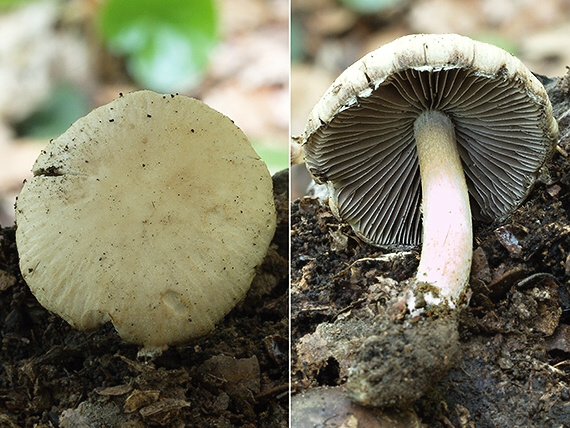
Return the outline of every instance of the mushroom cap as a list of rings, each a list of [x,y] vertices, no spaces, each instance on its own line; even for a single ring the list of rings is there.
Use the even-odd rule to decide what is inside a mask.
[[[93,329],[110,320],[122,338],[129,342],[142,345],[150,351],[183,342],[206,333],[244,297],[252,281],[256,266],[262,263],[275,230],[276,218],[270,174],[244,134],[230,119],[197,100],[182,96],[163,95],[148,91],[139,91],[121,97],[79,119],[62,135],[48,144],[35,162],[32,179],[27,180],[17,200],[17,241],[23,277],[41,304],[79,329]]]
[[[477,219],[487,221],[505,217],[524,200],[540,173],[541,168],[553,153],[557,140],[558,130],[545,89],[520,60],[498,47],[453,34],[404,36],[370,53],[344,71],[331,86],[312,110],[302,137],[307,166],[315,181],[328,184],[331,207],[337,216],[350,224],[359,236],[377,246],[416,245],[421,242],[421,190],[419,169],[415,147],[414,122],[421,112],[429,109],[442,111],[450,117],[455,127],[456,137],[469,191],[473,216]]]

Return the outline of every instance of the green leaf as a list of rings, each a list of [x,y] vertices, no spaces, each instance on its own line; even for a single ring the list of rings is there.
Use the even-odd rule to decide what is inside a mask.
[[[294,15],[292,15],[290,24],[291,28],[290,32],[291,38],[290,44],[291,62],[302,61],[306,53],[305,48],[305,31],[304,27],[300,24],[299,19]]]
[[[389,9],[394,6],[402,0],[341,0],[345,5],[347,7],[359,13],[366,14],[371,14],[381,12]]]
[[[498,33],[490,32],[485,32],[481,33],[472,34],[469,36],[476,40],[487,43],[492,44],[501,48],[514,55],[518,55],[518,46],[515,40],[502,35]]]
[[[0,11],[4,11],[9,10],[26,3],[30,3],[32,1],[30,0],[0,0]]]
[[[16,131],[18,135],[35,138],[46,138],[55,137],[63,133],[74,122],[89,111],[89,101],[88,96],[72,85],[68,83],[62,83],[54,89],[49,98],[39,107],[37,111],[21,122],[16,125]]]
[[[140,86],[162,92],[184,91],[195,87],[200,81],[208,61],[210,53],[216,42],[217,28],[217,14],[213,0],[108,0],[103,3],[99,18],[99,28],[105,42],[112,53],[126,56],[128,71]]]
[[[284,146],[262,141],[252,141],[252,145],[257,153],[266,164],[271,174],[272,175],[281,170],[288,168],[289,164],[289,157],[288,146],[284,145]]]

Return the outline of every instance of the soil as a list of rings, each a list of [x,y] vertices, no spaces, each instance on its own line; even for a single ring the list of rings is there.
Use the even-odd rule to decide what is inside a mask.
[[[146,360],[137,357],[138,347],[123,342],[109,323],[93,333],[74,330],[66,322],[42,308],[28,289],[19,272],[14,228],[0,228],[0,333],[2,340],[0,359],[0,427],[122,427],[126,428],[163,426],[174,427],[287,427],[289,414],[288,325],[288,175],[285,171],[274,176],[275,198],[278,214],[278,227],[271,247],[255,278],[246,299],[227,316],[212,333],[185,346],[173,347],[154,359]]]
[[[472,293],[470,304],[458,315],[459,353],[450,348],[441,353],[442,360],[451,361],[449,370],[439,381],[431,380],[424,395],[411,405],[406,402],[393,403],[399,410],[381,411],[363,408],[358,409],[346,399],[345,387],[349,371],[356,361],[386,358],[386,353],[359,351],[369,336],[380,331],[378,319],[398,317],[398,308],[394,300],[415,272],[420,256],[417,249],[398,252],[379,249],[362,242],[348,226],[338,221],[317,198],[307,197],[294,201],[291,208],[291,260],[292,420],[314,424],[343,414],[345,418],[326,426],[347,426],[366,419],[366,426],[489,427],[570,427],[570,70],[565,77],[557,79],[541,78],[547,89],[560,127],[559,148],[548,164],[549,177],[535,186],[526,202],[501,223],[475,225],[474,258],[470,281]],[[397,348],[394,343],[387,343],[383,349]],[[320,416],[315,410],[315,402],[320,403]],[[410,368],[409,373],[415,377],[417,368]],[[400,354],[410,354],[410,349],[403,349]]]

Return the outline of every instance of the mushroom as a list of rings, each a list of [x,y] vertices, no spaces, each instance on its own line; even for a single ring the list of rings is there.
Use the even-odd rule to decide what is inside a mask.
[[[550,102],[542,85],[517,58],[497,47],[454,34],[428,34],[402,37],[368,54],[341,74],[312,110],[302,138],[307,167],[316,182],[328,185],[329,203],[336,216],[350,224],[358,236],[371,244],[382,247],[408,247],[422,244],[421,258],[417,274],[405,296],[408,318],[454,310],[468,303],[468,288],[472,254],[472,217],[486,221],[504,218],[525,199],[555,148],[558,133]],[[352,395],[362,403],[378,405],[394,404],[394,397],[385,400],[373,396],[370,379],[352,383]]]
[[[246,295],[258,265],[263,261],[276,227],[276,218],[270,174],[242,131],[229,119],[200,101],[179,95],[163,95],[148,91],[139,91],[122,96],[78,120],[62,135],[48,144],[34,164],[32,178],[26,181],[16,203],[17,241],[22,275],[40,303],[78,329],[93,329],[110,320],[123,340],[144,346],[140,353],[149,355],[207,333]]]

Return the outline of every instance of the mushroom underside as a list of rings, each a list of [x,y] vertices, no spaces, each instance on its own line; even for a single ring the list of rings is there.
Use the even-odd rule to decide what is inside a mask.
[[[307,138],[304,147],[308,169],[318,182],[330,182],[332,209],[368,242],[381,246],[400,245],[418,245],[421,241],[421,182],[414,135],[414,122],[423,111],[432,110],[443,112],[453,121],[461,161],[464,168],[474,219],[487,221],[503,217],[522,202],[538,175],[538,170],[552,152],[552,147],[542,144],[545,130],[540,127],[543,106],[531,99],[525,89],[502,77],[484,75],[460,67],[433,71],[405,70],[387,79],[364,97],[358,97],[349,103],[330,120]]]

